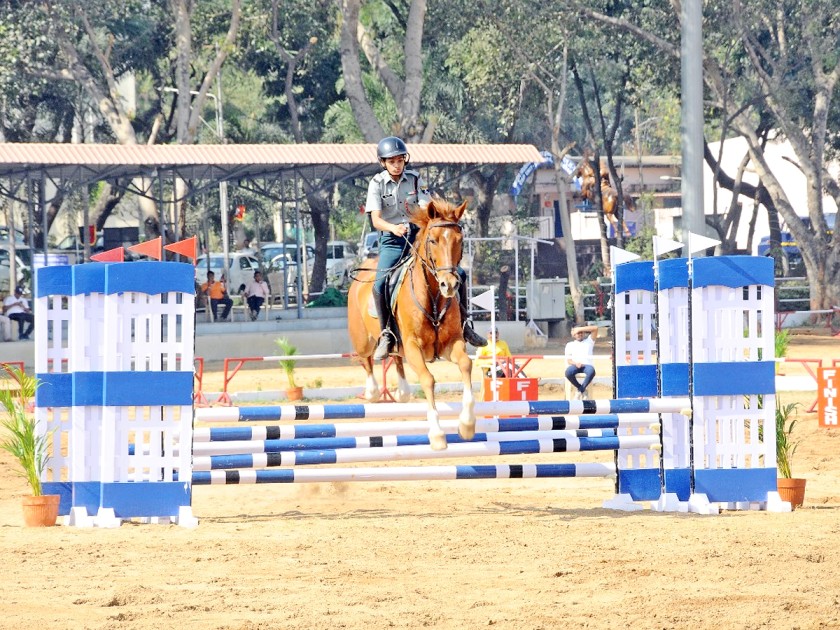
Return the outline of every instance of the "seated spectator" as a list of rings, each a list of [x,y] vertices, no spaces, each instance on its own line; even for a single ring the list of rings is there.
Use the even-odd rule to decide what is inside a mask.
[[[571,332],[573,340],[567,343],[564,352],[568,366],[565,372],[565,376],[576,392],[575,399],[582,400],[589,385],[595,377],[595,371],[592,361],[595,341],[598,335],[598,327],[593,325],[574,327]],[[581,383],[577,378],[578,374],[585,375]]]
[[[21,286],[17,286],[14,291],[14,295],[10,295],[5,298],[3,302],[3,314],[10,319],[18,322],[19,340],[29,340],[31,334],[34,328],[34,315],[31,310],[27,299],[23,297],[23,290]]]
[[[494,351],[496,359],[495,368],[496,376],[502,378],[509,377],[508,370],[510,362],[506,359],[512,356],[508,344],[499,338],[498,328],[495,327],[491,329],[487,345],[477,349],[475,359],[476,364],[486,377],[491,378],[493,374],[493,364]]]
[[[253,278],[244,288],[244,294],[246,298],[250,314],[251,321],[255,321],[258,318],[261,308],[265,301],[270,295],[268,284],[262,279],[262,275],[260,271],[255,271]]]
[[[207,271],[207,282],[201,285],[201,292],[209,297],[210,301],[210,306],[214,321],[226,321],[229,315],[233,304],[232,300],[229,296],[224,281],[216,281],[214,271]],[[221,304],[225,307],[220,317],[218,315],[218,306]]]

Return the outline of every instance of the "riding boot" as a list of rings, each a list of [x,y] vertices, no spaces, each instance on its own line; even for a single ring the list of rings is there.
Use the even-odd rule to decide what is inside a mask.
[[[463,330],[463,335],[465,342],[475,347],[483,347],[487,345],[487,340],[476,333],[473,328],[472,323],[468,318],[467,293],[466,286],[462,283],[459,288],[459,304],[461,313]]]
[[[386,359],[389,355],[394,338],[392,332],[388,326],[390,311],[388,300],[387,291],[379,292],[374,289],[373,292],[374,301],[380,325],[381,331],[378,343],[373,356],[373,360],[380,361]]]

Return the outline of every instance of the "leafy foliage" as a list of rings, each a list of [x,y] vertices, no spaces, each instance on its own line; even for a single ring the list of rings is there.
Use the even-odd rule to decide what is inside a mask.
[[[799,403],[789,403],[783,406],[779,400],[775,413],[776,431],[776,445],[777,465],[780,477],[787,478],[792,478],[791,465],[792,461],[801,440],[794,440],[792,435],[798,420],[797,414]]]
[[[282,359],[279,362],[286,375],[290,390],[296,388],[294,373],[297,361],[293,359]],[[276,339],[275,342],[282,356],[292,356],[298,353],[297,349],[286,337]]]
[[[10,366],[4,366],[7,380],[12,379],[17,383],[8,383],[0,392],[0,404],[5,412],[5,417],[2,422],[6,435],[0,446],[17,460],[21,468],[20,474],[25,478],[34,496],[42,495],[41,478],[47,462],[50,433],[38,434],[36,420],[28,410],[29,403],[38,385],[38,378],[26,374],[23,370]]]

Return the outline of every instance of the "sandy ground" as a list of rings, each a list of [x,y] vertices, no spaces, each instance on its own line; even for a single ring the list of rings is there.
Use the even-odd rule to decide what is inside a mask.
[[[610,481],[597,479],[484,481],[200,487],[194,489],[194,510],[201,522],[197,529],[129,523],[111,531],[58,527],[38,530],[23,528],[19,502],[26,489],[5,452],[0,457],[0,550],[4,575],[0,607],[0,628],[217,628],[258,629],[481,628],[527,629],[578,628],[840,628],[840,473],[837,465],[840,431],[819,430],[815,414],[803,414],[796,434],[803,439],[794,463],[795,472],[808,479],[805,506],[792,513],[728,512],[714,516],[607,511],[600,504],[613,495]],[[300,367],[300,384],[359,384],[359,367]],[[796,337],[789,356],[840,358],[840,340],[822,336]],[[272,365],[239,373],[232,390],[279,389],[280,371]],[[814,392],[781,393],[782,401],[811,402]],[[534,364],[530,376],[556,376],[557,366]],[[577,461],[573,455],[545,456],[535,461]],[[209,366],[207,388],[222,380]],[[541,398],[559,398],[556,391],[541,391]],[[608,391],[598,388],[595,395],[607,398]]]

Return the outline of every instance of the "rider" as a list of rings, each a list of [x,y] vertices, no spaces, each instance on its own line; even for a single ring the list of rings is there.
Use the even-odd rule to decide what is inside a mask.
[[[372,227],[380,232],[378,264],[373,294],[382,333],[373,357],[377,361],[386,359],[396,338],[388,326],[390,311],[387,289],[389,271],[398,265],[409,253],[418,228],[409,222],[409,217],[418,207],[425,208],[431,199],[425,183],[416,171],[405,169],[410,158],[405,143],[399,138],[391,136],[383,139],[378,143],[377,151],[378,159],[384,170],[373,177],[369,184],[365,208],[369,216]],[[464,340],[477,348],[484,346],[488,343],[474,331],[467,317],[466,273],[459,266],[458,271],[461,280],[459,290]]]

